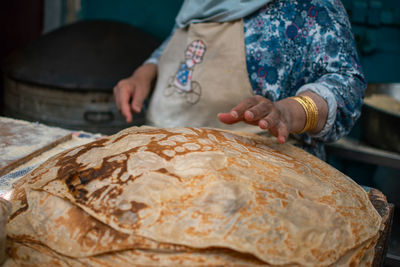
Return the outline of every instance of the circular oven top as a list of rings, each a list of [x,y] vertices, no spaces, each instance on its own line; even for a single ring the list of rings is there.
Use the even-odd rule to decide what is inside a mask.
[[[114,21],[98,20],[79,21],[79,22],[65,26],[42,36],[23,49],[15,52],[7,59],[3,67],[5,75],[18,81],[56,88],[72,90],[97,91],[109,91],[121,79],[131,75],[135,68],[141,65],[159,45],[159,41],[153,37],[130,25]]]

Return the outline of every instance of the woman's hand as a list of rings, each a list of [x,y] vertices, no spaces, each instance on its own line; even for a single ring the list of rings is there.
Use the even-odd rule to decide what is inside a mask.
[[[113,88],[114,96],[116,103],[117,107],[128,123],[132,121],[132,115],[131,110],[137,113],[140,113],[143,106],[143,103],[149,94],[151,89],[152,83],[155,79],[157,74],[157,66],[154,64],[145,64],[140,67],[129,77],[118,82],[118,84]]]
[[[287,139],[290,133],[298,132],[302,130],[306,123],[306,114],[302,106],[297,101],[290,98],[283,99],[274,103],[268,99],[258,95],[247,98],[232,109],[230,112],[218,114],[218,117],[221,122],[228,124],[233,124],[242,121],[254,125],[258,125],[261,129],[268,130],[275,136],[277,137],[279,143],[284,143]],[[318,95],[310,91],[308,91],[301,94],[311,97],[316,104],[319,112],[317,124],[311,133],[316,133],[322,130],[326,122],[328,110],[327,102]]]
[[[291,129],[290,124],[290,118],[284,108],[275,102],[273,102],[268,99],[258,95],[247,98],[244,100],[235,107],[229,113],[222,113],[218,114],[218,117],[221,122],[228,124],[233,124],[240,121],[243,121],[249,124],[256,125],[265,130],[268,129],[274,136],[278,137],[279,143],[284,143],[288,137]]]

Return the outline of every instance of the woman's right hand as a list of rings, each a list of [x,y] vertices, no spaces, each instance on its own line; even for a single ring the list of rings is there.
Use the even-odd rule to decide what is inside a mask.
[[[113,88],[114,96],[116,103],[117,107],[128,123],[132,122],[132,110],[136,113],[140,113],[142,109],[144,100],[146,99],[149,94],[151,89],[152,83],[155,79],[157,74],[157,65],[150,63],[149,64],[145,64],[136,69],[134,73],[130,77],[120,80],[117,85]]]

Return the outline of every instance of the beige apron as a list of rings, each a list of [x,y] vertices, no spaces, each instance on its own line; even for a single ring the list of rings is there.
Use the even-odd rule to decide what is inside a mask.
[[[243,100],[253,95],[253,91],[250,84],[246,67],[243,25],[242,19],[234,22],[218,23],[201,23],[193,24],[183,29],[178,29],[170,40],[161,57],[158,64],[158,78],[147,115],[148,123],[160,127],[175,127],[182,126],[203,127],[203,126],[256,132],[262,129],[242,123],[227,125],[220,122],[217,117],[218,113],[228,112]]]

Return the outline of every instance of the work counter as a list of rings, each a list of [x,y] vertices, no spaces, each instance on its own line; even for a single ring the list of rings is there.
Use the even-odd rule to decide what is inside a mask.
[[[19,180],[23,176],[33,170],[47,159],[67,149],[99,139],[103,135],[90,133],[79,131],[71,131],[64,129],[54,127],[50,127],[42,124],[16,120],[10,118],[0,117],[0,197],[7,199],[10,197],[13,189],[12,184]],[[373,266],[382,266],[387,249],[388,243],[393,217],[393,205],[387,202],[386,197],[378,190],[371,188],[363,187],[368,193],[373,205],[383,219],[384,225],[380,233],[380,237],[375,249],[375,256]]]

